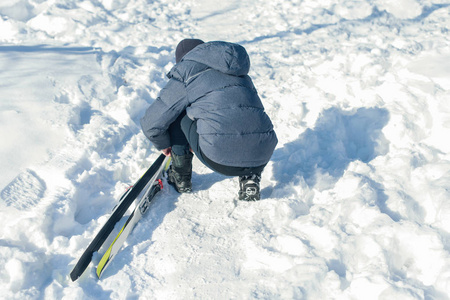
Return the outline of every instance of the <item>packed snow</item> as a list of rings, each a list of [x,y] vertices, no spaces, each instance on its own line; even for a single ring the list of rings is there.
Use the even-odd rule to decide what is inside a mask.
[[[298,0],[251,0],[247,1],[191,0],[9,0],[0,2],[0,222],[0,298],[5,299],[450,299],[450,1],[446,0]],[[137,225],[123,248],[99,281],[94,270],[106,248],[101,248],[84,274],[74,283],[68,275],[93,237],[103,225],[123,192],[143,174],[159,154],[142,133],[138,121],[167,81],[165,74],[173,67],[175,46],[182,38],[231,41],[245,46],[252,62],[251,75],[280,141],[262,177],[262,201],[249,203],[237,201],[238,179],[215,174],[194,159],[193,193],[181,195],[168,186],[157,196],[148,214]]]

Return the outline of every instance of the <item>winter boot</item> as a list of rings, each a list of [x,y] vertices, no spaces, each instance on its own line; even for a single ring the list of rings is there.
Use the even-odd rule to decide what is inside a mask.
[[[192,188],[191,180],[192,174],[192,166],[193,154],[190,152],[184,155],[177,155],[172,152],[171,155],[172,159],[172,163],[168,171],[168,180],[169,184],[173,185],[179,193],[187,193],[191,192]]]
[[[260,200],[260,184],[261,176],[256,174],[251,174],[253,175],[245,176],[240,176],[239,179],[240,190],[239,193],[239,200],[250,201],[255,201]]]

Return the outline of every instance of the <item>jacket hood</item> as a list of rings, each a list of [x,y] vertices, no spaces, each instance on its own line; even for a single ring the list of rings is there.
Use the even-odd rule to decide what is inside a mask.
[[[185,55],[181,61],[192,61],[201,63],[211,68],[226,74],[237,76],[247,75],[250,68],[250,59],[244,47],[240,45],[232,43],[217,41],[213,42],[210,42],[199,45]]]

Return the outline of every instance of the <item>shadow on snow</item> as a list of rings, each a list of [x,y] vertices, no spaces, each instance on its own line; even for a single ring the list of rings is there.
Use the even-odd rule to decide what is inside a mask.
[[[316,185],[319,174],[328,174],[333,184],[343,175],[350,162],[358,160],[367,163],[376,157],[387,153],[389,145],[381,130],[387,123],[390,115],[386,109],[378,108],[361,108],[354,112],[347,112],[334,107],[323,112],[317,121],[314,129],[307,129],[297,140],[287,144],[282,148],[276,150],[273,156],[274,166],[274,176],[279,183],[278,188],[289,183],[298,184],[302,177],[308,186],[312,187]]]

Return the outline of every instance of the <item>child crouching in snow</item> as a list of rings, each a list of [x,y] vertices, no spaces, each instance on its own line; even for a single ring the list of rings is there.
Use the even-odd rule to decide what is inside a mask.
[[[237,44],[219,41],[206,43],[197,39],[184,39],[176,47],[176,64],[168,74],[169,82],[161,91],[158,98],[150,105],[141,121],[143,131],[157,149],[162,151],[166,156],[172,155],[172,164],[169,170],[169,181],[179,193],[190,192],[192,188],[191,182],[193,151],[200,161],[214,171],[229,176],[239,176],[239,200],[255,201],[260,199],[260,185],[261,173],[270,159],[277,143],[277,138],[271,121],[265,112],[263,105],[249,76],[250,60],[245,48]]]

